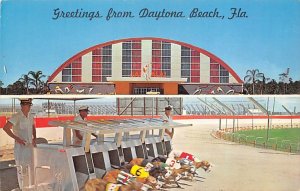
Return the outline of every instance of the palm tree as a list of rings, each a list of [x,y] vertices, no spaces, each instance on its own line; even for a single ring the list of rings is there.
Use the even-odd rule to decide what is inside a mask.
[[[260,90],[260,94],[264,94],[265,92],[266,86],[266,82],[267,84],[270,80],[270,78],[265,77],[264,73],[259,73],[258,76],[258,80],[261,81]]]
[[[21,81],[24,85],[24,86],[26,89],[26,94],[29,94],[29,85],[31,81],[32,83],[32,79],[28,76],[30,75],[25,74],[24,73],[20,79],[19,77],[19,81]]]
[[[39,91],[41,82],[43,81],[40,79],[46,76],[42,74],[42,71],[36,71],[38,72],[31,71],[27,74],[30,75],[31,75],[32,82],[31,83],[34,87],[35,85],[36,93],[40,92]]]
[[[246,75],[244,78],[245,83],[252,83],[252,94],[255,94],[255,84],[262,79],[263,79],[264,75],[263,73],[260,73],[258,69],[253,69],[251,70],[247,70]]]
[[[288,90],[288,85],[292,80],[289,76],[289,72],[290,68],[287,68],[286,72],[284,72],[280,74],[279,75],[279,81],[283,83],[283,94],[286,94]]]

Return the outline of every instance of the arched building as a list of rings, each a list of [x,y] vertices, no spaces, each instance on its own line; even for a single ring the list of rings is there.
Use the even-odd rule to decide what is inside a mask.
[[[195,46],[182,42],[166,39],[145,37],[147,38],[132,38],[116,40],[100,44],[86,49],[76,54],[61,65],[49,78],[48,82],[51,93],[99,94],[146,94],[159,92],[166,95],[189,94],[233,94],[241,92],[243,82],[239,77],[226,63],[216,56],[205,50]]]

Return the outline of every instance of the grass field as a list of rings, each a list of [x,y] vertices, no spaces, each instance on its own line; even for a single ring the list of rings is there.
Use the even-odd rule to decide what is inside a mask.
[[[283,129],[270,129],[269,132],[269,140],[266,140],[267,134],[267,129],[255,130],[240,131],[237,133],[246,137],[247,136],[253,136],[253,140],[257,139],[257,144],[265,144],[265,146],[270,148],[287,151],[294,152],[299,152],[300,146],[300,128],[287,128]],[[262,137],[258,139],[257,138],[257,137]]]
[[[269,138],[277,138],[278,141],[286,140],[290,140],[292,142],[300,142],[300,128],[286,128],[284,129],[270,129],[269,132]],[[267,130],[265,129],[263,129],[259,130],[240,131],[239,134],[244,134],[247,136],[262,137],[266,138],[267,134]]]

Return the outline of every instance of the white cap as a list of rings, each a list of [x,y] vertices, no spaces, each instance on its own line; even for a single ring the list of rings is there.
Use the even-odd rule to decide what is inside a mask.
[[[32,101],[32,98],[19,98],[20,103],[22,104],[26,104],[30,103],[31,105]]]
[[[85,110],[89,111],[87,106],[81,106],[80,108],[79,106],[79,111],[84,110]]]
[[[172,110],[173,108],[173,106],[169,105],[165,107],[165,110]]]

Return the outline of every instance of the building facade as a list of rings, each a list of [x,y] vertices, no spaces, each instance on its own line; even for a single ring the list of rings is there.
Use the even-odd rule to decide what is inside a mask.
[[[158,38],[127,38],[103,43],[86,49],[73,56],[61,65],[49,78],[48,83],[51,93],[62,94],[118,94],[122,95],[139,94],[163,94],[167,95],[188,94],[236,94],[242,92],[242,81],[239,77],[226,63],[216,56],[205,50],[189,44],[173,40]]]

